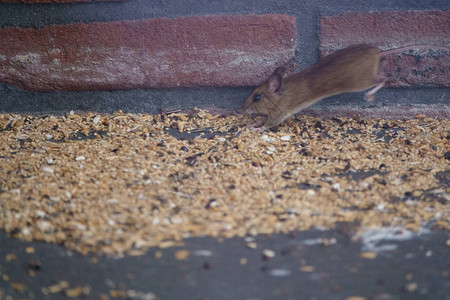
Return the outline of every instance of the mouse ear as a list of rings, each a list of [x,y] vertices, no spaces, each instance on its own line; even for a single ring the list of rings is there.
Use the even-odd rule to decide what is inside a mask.
[[[282,79],[287,73],[288,69],[286,67],[282,66],[275,69],[275,70],[269,78],[268,83],[269,81],[269,91],[273,93],[278,93],[281,87]]]
[[[286,76],[286,75],[288,71],[288,69],[284,66],[280,66],[282,67],[279,67],[276,69],[275,70],[273,73],[273,74],[277,73],[281,75],[282,77]]]
[[[277,72],[276,72],[277,70],[274,72],[270,77],[268,81],[268,88],[270,92],[275,93],[276,93],[280,90],[281,86],[282,79],[282,75]]]

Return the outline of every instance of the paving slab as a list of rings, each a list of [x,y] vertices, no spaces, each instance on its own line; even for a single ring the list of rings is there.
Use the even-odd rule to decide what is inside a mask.
[[[69,293],[78,287],[82,287],[78,299],[283,299],[377,299],[381,300],[402,299],[412,300],[417,299],[443,300],[450,299],[450,273],[448,231],[434,231],[419,235],[398,231],[396,239],[380,231],[377,239],[370,238],[354,241],[343,229],[330,231],[313,230],[288,234],[263,235],[250,238],[237,238],[218,240],[206,237],[186,239],[184,246],[165,249],[153,248],[141,256],[128,256],[121,258],[101,257],[94,255],[83,256],[56,245],[16,240],[0,234],[0,264],[3,278],[0,282],[0,291],[5,299],[23,299],[72,299]],[[180,260],[175,257],[180,248],[191,253],[186,259]],[[35,253],[27,253],[30,246]]]

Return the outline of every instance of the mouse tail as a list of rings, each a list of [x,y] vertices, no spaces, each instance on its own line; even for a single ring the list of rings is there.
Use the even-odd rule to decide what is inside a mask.
[[[449,47],[441,46],[430,45],[422,44],[417,44],[419,45],[414,45],[397,48],[383,51],[380,52],[380,55],[383,56],[399,53],[410,50],[424,50],[422,49],[443,50],[449,52],[450,52],[450,48]]]

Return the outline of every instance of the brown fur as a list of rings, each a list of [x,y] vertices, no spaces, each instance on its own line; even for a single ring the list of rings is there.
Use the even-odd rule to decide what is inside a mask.
[[[324,98],[341,93],[363,91],[375,86],[375,88],[366,93],[366,99],[371,101],[375,92],[385,84],[385,77],[379,73],[385,63],[382,52],[377,48],[369,45],[362,44],[353,46],[337,51],[321,60],[316,64],[299,73],[283,78],[284,72],[283,68],[279,68],[270,76],[268,80],[256,88],[245,100],[241,108],[247,112],[265,115],[266,119],[260,124],[252,124],[253,128],[264,125],[256,130],[262,131],[275,126],[302,109]],[[390,54],[412,49],[413,46],[386,51]],[[255,102],[255,95],[259,95],[259,100]],[[443,47],[433,47],[440,49],[450,49]],[[423,48],[422,44],[417,48]]]

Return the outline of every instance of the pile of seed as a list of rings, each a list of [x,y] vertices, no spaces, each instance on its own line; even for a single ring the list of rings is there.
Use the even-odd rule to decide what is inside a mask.
[[[65,116],[31,116],[0,114],[0,228],[12,237],[56,243],[82,253],[95,252],[114,255],[139,254],[151,246],[169,247],[191,236],[233,237],[321,228],[332,228],[338,223],[350,223],[360,228],[387,226],[401,226],[415,230],[432,223],[434,228],[450,229],[449,209],[450,173],[449,166],[450,120],[439,120],[418,116],[414,119],[398,121],[377,119],[335,118],[328,120],[300,116],[285,122],[274,130],[263,133],[252,132],[245,127],[252,120],[246,116],[219,117],[202,110],[195,110],[192,114],[177,113],[153,115],[116,113],[111,115],[79,114],[70,113]]]

